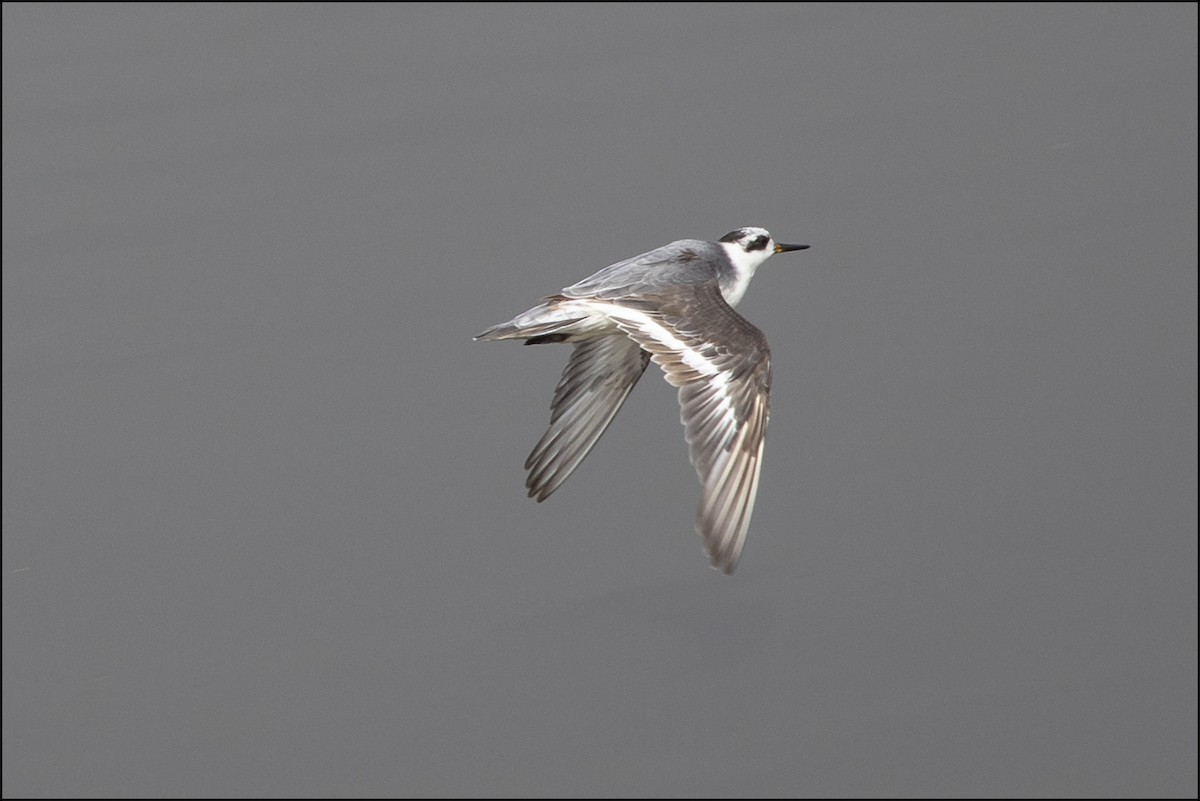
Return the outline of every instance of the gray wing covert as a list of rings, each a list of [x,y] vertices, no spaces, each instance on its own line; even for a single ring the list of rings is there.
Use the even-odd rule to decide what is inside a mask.
[[[714,276],[716,268],[712,260],[712,244],[698,240],[680,240],[605,268],[586,279],[563,289],[561,294],[573,298],[617,299],[657,292],[674,286],[707,282]]]

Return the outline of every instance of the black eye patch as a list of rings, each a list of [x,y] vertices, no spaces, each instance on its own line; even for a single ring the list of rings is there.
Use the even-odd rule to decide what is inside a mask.
[[[747,243],[745,248],[747,252],[758,250],[762,250],[766,248],[770,240],[768,236],[761,235]]]

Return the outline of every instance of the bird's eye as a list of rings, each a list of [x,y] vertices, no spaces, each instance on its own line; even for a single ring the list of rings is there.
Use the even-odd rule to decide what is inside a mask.
[[[752,251],[765,249],[769,241],[769,237],[763,235],[759,235],[747,243],[746,248],[747,252]]]

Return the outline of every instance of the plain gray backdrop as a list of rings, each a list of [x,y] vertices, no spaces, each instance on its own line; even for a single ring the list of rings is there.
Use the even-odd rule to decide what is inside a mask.
[[[973,795],[1195,796],[1197,789],[1196,535],[1197,17],[1196,5],[65,6],[3,5],[3,795]],[[732,578],[710,571],[691,525],[700,490],[686,456],[674,391],[651,370],[580,471],[545,505],[524,498],[522,461],[542,432],[567,348],[472,342],[471,335],[610,263],[682,237],[714,238],[746,224],[813,248],[767,262],[740,308],[771,340],[775,382],[762,485],[746,551]]]

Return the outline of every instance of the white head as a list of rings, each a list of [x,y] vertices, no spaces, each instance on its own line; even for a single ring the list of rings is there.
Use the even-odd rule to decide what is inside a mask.
[[[772,254],[807,249],[809,245],[799,245],[777,244],[766,229],[758,227],[744,227],[732,231],[719,239],[719,243],[725,250],[734,269],[734,274],[729,282],[722,281],[723,296],[731,305],[735,305],[743,296],[750,281],[758,267]]]

